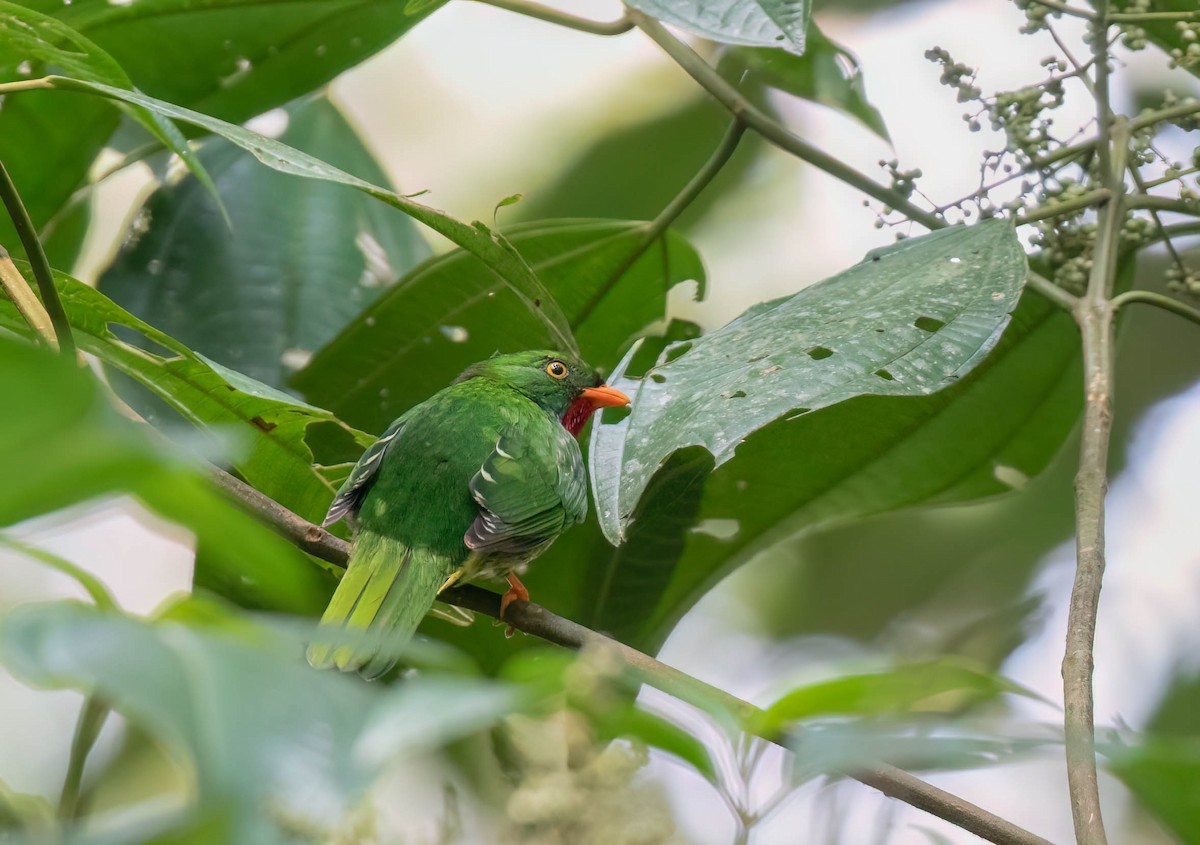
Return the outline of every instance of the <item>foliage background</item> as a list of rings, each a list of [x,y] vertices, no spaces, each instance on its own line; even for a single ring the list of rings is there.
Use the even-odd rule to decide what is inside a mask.
[[[498,214],[510,223],[558,214],[651,218],[704,159],[720,134],[723,118],[644,38],[596,39],[466,3],[445,7],[388,51],[338,80],[332,93],[402,191],[432,190],[432,203],[465,218],[490,219],[497,199],[520,191],[526,199]],[[954,652],[988,661],[1044,695],[1057,698],[1057,657],[1070,525],[1070,459],[1008,499],[949,510],[894,514],[806,536],[764,556],[713,591],[665,644],[663,659],[747,698],[766,702],[788,687],[884,657]],[[1101,723],[1168,721],[1193,701],[1197,631],[1188,604],[1200,567],[1185,513],[1200,477],[1194,361],[1200,346],[1189,328],[1163,315],[1134,313],[1123,337],[1117,443],[1129,446],[1128,468],[1113,485],[1110,524],[1113,540],[1099,645],[1098,716]],[[872,229],[873,214],[851,190],[748,138],[731,167],[680,224],[704,258],[711,284],[707,301],[694,305],[678,290],[671,296],[678,313],[714,328],[754,301],[788,293],[853,263],[870,247],[891,243],[893,232]],[[902,163],[924,169],[923,190],[943,198],[971,190],[979,156],[949,93],[936,87],[936,69],[919,55],[935,42],[981,66],[994,88],[1024,82],[1048,47],[1037,39],[1016,36],[1021,14],[1003,3],[901,4],[860,17],[833,5],[817,21],[862,59],[870,98],[883,114]],[[129,608],[147,610],[188,579],[187,540],[162,538],[163,525],[112,503],[72,520],[28,525],[18,534],[97,569]],[[18,791],[53,793],[58,785],[78,698],[69,693],[29,693],[9,685],[0,700],[7,713],[0,777]],[[975,773],[940,776],[939,782],[1057,840],[1070,835],[1057,762],[1049,759]],[[885,809],[883,801],[851,784],[810,791],[758,828],[759,841],[789,841],[793,831],[849,819],[839,834],[848,842],[890,824],[899,841],[927,841],[922,825],[944,830],[914,811]],[[731,821],[699,777],[656,755],[648,776],[669,786],[680,828],[695,841],[729,842]],[[811,105],[785,100],[779,106],[811,140],[868,170],[890,150],[849,118]],[[121,198],[139,190],[133,172],[102,193],[78,276],[95,278],[124,223]],[[4,603],[70,588],[15,556],[5,556]],[[1123,823],[1139,837],[1165,836],[1131,805]],[[602,19],[613,13],[609,4],[593,3],[576,10]],[[117,753],[118,733],[110,728],[101,753]],[[1029,704],[1028,719],[1053,720],[1053,714]],[[429,796],[407,783],[414,805],[429,804]],[[1143,416],[1146,408],[1175,393],[1179,397]],[[1155,278],[1153,261],[1139,270]],[[550,67],[557,84],[543,84]],[[41,738],[58,735],[52,750]]]

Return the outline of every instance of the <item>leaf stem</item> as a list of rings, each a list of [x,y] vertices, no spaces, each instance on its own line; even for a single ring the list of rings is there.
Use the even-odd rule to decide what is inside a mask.
[[[733,716],[742,727],[767,725],[764,711],[752,704],[606,636],[557,615],[536,604],[516,600],[510,604],[503,619],[515,629],[567,648],[599,647],[611,650],[643,682],[707,712],[715,711]],[[893,766],[884,764],[844,774],[998,845],[1051,845],[1046,840],[1006,820],[931,785]],[[350,544],[304,519],[248,485],[214,466],[209,472],[214,482],[234,498],[235,502],[310,555],[340,567],[346,567]],[[500,619],[500,595],[469,584],[452,586],[440,595],[442,601]],[[775,744],[783,744],[779,735],[760,736]]]
[[[1096,13],[1088,9],[1071,6],[1057,0],[1031,0],[1039,5],[1066,15],[1080,18],[1090,20],[1096,19]]]
[[[1167,296],[1154,292],[1142,290],[1131,290],[1120,294],[1113,298],[1111,302],[1112,311],[1116,312],[1128,304],[1141,303],[1161,309],[1200,325],[1200,310]]]
[[[933,213],[917,206],[902,194],[879,183],[805,141],[748,101],[736,88],[724,79],[690,47],[675,37],[656,20],[635,9],[629,8],[627,14],[634,24],[661,47],[675,62],[736,118],[761,135],[767,141],[896,210],[930,229],[944,228],[947,223]]]
[[[109,705],[92,693],[86,697],[79,714],[71,746],[67,772],[64,778],[58,809],[58,818],[63,821],[74,821],[79,817],[81,785],[87,758],[110,712]]]
[[[666,231],[711,182],[733,155],[746,129],[746,125],[740,120],[735,119],[708,160],[680,192],[655,218],[644,227],[642,236],[634,248],[611,273],[605,283],[598,289],[584,306],[575,319],[577,325],[585,321],[619,280]]]
[[[605,36],[616,36],[634,29],[634,23],[625,15],[611,22],[596,21],[572,15],[554,8],[525,0],[475,0],[475,1],[546,22],[594,35]]]
[[[41,293],[44,307],[52,321],[61,354],[69,360],[75,360],[76,348],[71,328],[54,283],[51,269],[35,228],[17,190],[16,186],[4,165],[0,161],[0,194],[30,263]]]

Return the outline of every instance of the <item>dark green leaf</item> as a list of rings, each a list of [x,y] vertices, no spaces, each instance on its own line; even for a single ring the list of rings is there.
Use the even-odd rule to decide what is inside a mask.
[[[727,461],[748,435],[786,414],[800,416],[861,395],[922,396],[944,389],[968,373],[996,345],[1020,296],[1026,273],[1025,257],[1010,224],[1001,220],[965,228],[948,229],[905,242],[790,298],[756,306],[725,327],[698,340],[668,347],[658,364],[639,381],[616,378],[613,383],[631,396],[633,411],[619,423],[593,427],[591,458],[593,488],[603,530],[613,544],[622,543],[633,509],[653,474],[673,451],[694,444],[713,454],[717,468]]]
[[[50,77],[55,88],[71,91],[84,91],[146,107],[164,116],[204,128],[221,136],[248,151],[266,165],[282,173],[347,185],[395,207],[446,237],[484,262],[490,270],[498,275],[543,323],[556,348],[574,352],[578,351],[568,323],[561,309],[529,267],[525,259],[503,238],[478,221],[469,224],[371,183],[279,142],[238,126],[140,94],[89,81],[62,77]]]
[[[806,48],[802,56],[780,49],[756,47],[740,47],[730,50],[722,60],[722,73],[732,79],[741,80],[743,73],[748,74],[748,84],[762,84],[841,111],[853,117],[885,140],[891,140],[879,111],[866,99],[861,72],[856,58],[844,48],[828,39],[816,26],[810,26]]]
[[[425,262],[383,295],[313,359],[292,381],[310,400],[329,407],[341,417],[378,432],[403,411],[450,383],[466,366],[499,350],[510,351],[539,346],[544,340],[543,328],[516,297],[477,259],[461,250]],[[576,334],[586,359],[596,366],[612,361],[622,345],[664,315],[666,291],[683,280],[703,282],[703,269],[694,250],[679,236],[670,232],[616,280],[612,277],[641,240],[643,224],[620,221],[548,221],[515,226],[508,235],[559,303]]]
[[[242,451],[233,462],[248,481],[268,495],[309,520],[319,519],[335,491],[314,466],[312,452],[305,439],[308,427],[317,422],[333,423],[346,430],[363,447],[372,439],[343,425],[331,413],[302,403],[259,382],[207,360],[179,342],[125,312],[100,293],[63,274],[56,274],[56,283],[81,349],[98,356],[102,361],[149,388],[189,422],[222,435],[233,435]],[[140,349],[115,335],[113,325],[132,330],[167,353],[163,355]],[[28,331],[15,309],[6,302],[0,304],[0,325],[15,331]]]
[[[805,51],[805,37],[811,11],[809,0],[630,0],[629,5],[665,22],[710,39],[724,43],[782,47],[798,54]]]
[[[100,289],[122,306],[194,350],[255,379],[277,387],[381,291],[430,252],[410,219],[393,213],[369,197],[328,182],[293,178],[262,167],[241,148],[218,138],[206,144],[199,156],[214,177],[233,228],[193,177],[159,187],[144,206],[150,227],[121,252],[100,280]],[[387,179],[336,107],[323,98],[292,108],[284,142],[384,185]]]

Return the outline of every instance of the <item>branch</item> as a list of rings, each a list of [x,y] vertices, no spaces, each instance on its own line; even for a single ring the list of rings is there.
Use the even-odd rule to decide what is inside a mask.
[[[634,24],[626,15],[611,22],[601,22],[575,16],[557,9],[525,0],[475,0],[482,3],[529,17],[586,33],[603,36],[616,36],[634,29]]]
[[[936,215],[914,204],[902,194],[877,182],[800,138],[750,102],[685,43],[676,38],[656,20],[631,7],[626,13],[637,27],[653,40],[686,72],[714,98],[737,118],[774,145],[861,191],[930,229],[944,228],[947,223]]]
[[[104,701],[93,694],[89,694],[84,701],[77,720],[75,732],[70,749],[68,766],[60,796],[58,815],[59,819],[65,822],[74,821],[79,818],[81,785],[87,758],[99,735],[110,712],[110,708]]]
[[[1126,305],[1132,303],[1141,303],[1153,306],[1174,314],[1200,325],[1200,310],[1165,295],[1149,291],[1139,290],[1130,290],[1116,296],[1111,302],[1111,308],[1115,312]]]
[[[617,641],[557,615],[536,604],[519,600],[511,602],[502,620],[514,628],[560,646],[577,650],[588,646],[609,649],[645,683],[703,710],[719,709],[733,715],[741,725],[766,725],[765,714],[760,708]],[[856,780],[999,845],[1051,845],[1046,840],[890,765],[882,764],[864,771],[846,773]],[[231,496],[235,503],[309,554],[340,567],[346,567],[350,545],[324,529],[309,522],[223,470],[213,467],[210,474],[214,482]],[[500,595],[467,583],[444,590],[438,598],[450,604],[500,619]],[[764,730],[758,735],[771,742],[782,746],[781,738]]]
[[[703,166],[673,200],[645,227],[642,237],[632,251],[609,276],[605,283],[592,296],[575,319],[580,323],[586,320],[619,280],[707,187],[733,155],[746,129],[746,125],[736,118],[723,137],[717,148]]]
[[[1112,416],[1113,358],[1113,309],[1111,299],[1116,272],[1121,230],[1125,214],[1124,193],[1130,126],[1124,118],[1113,118],[1109,110],[1107,24],[1108,3],[1102,0],[1097,5],[1098,18],[1093,35],[1100,177],[1113,196],[1099,209],[1092,267],[1086,294],[1079,301],[1075,314],[1082,336],[1084,368],[1085,406],[1078,470],[1075,481],[1077,567],[1071,595],[1064,656],[1062,665],[1067,776],[1075,832],[1078,845],[1107,845],[1101,811],[1095,747],[1093,685],[1095,629],[1105,561],[1104,502],[1107,489],[1107,465]]]
[[[44,306],[54,326],[56,336],[61,354],[69,360],[75,359],[76,349],[71,328],[54,283],[50,267],[34,226],[14,184],[4,165],[0,161],[0,194],[30,263],[41,293]]]

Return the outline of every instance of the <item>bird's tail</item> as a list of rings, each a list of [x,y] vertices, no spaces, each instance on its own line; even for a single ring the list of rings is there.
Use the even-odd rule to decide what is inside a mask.
[[[347,569],[321,620],[321,626],[337,630],[342,635],[337,643],[314,641],[307,650],[308,663],[318,668],[335,667],[344,671],[358,671],[366,678],[379,677],[395,664],[397,647],[411,637],[434,601],[439,590],[456,567],[449,561],[427,550],[409,548],[398,541],[369,531],[361,531],[356,539]],[[366,636],[352,642],[345,642],[345,635],[366,631]]]

